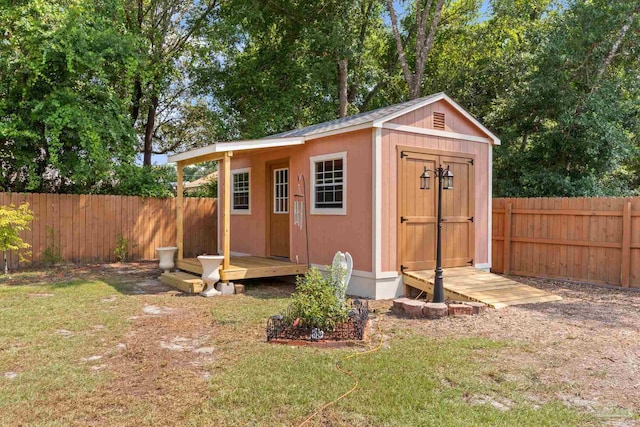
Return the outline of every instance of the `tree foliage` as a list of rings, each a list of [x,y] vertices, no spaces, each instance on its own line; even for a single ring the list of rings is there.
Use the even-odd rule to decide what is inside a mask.
[[[228,137],[254,138],[336,118],[340,113],[340,93],[344,94],[343,102],[351,105],[342,105],[351,113],[357,112],[368,87],[374,86],[381,69],[377,60],[384,37],[381,12],[382,6],[378,0],[327,0],[311,2],[284,0],[265,2],[254,0],[231,0],[224,3],[221,10],[222,26],[218,34],[220,47],[214,66],[201,69],[201,85],[210,88],[221,109],[235,129]],[[348,76],[346,86],[340,92],[340,63]]]
[[[219,0],[122,0],[127,11],[125,27],[139,39],[138,66],[132,79],[131,108],[131,118],[140,142],[139,150],[143,155],[143,164],[150,167],[152,154],[161,154],[196,145],[202,145],[211,134],[207,127],[215,125],[215,117],[210,114],[206,99],[194,90],[192,73],[197,63],[203,59],[199,54],[201,49],[207,47],[205,33],[215,28]]]
[[[639,67],[638,6],[622,2],[591,1],[575,3],[562,13],[551,17],[550,31],[538,37],[537,47],[532,53],[529,67],[520,79],[511,83],[504,93],[496,96],[487,118],[502,135],[506,144],[497,152],[496,181],[498,194],[520,196],[566,196],[623,194],[630,190],[629,185],[620,175],[627,160],[636,156],[640,106],[640,95],[637,77]]]
[[[31,247],[28,243],[24,242],[20,236],[20,232],[30,229],[30,224],[33,219],[33,213],[30,209],[28,203],[24,203],[17,207],[14,205],[4,206],[0,206],[0,250],[3,254],[4,266],[4,274],[8,273],[7,255],[9,251],[20,251],[20,258],[23,260],[30,254],[21,250]]]
[[[113,168],[132,162],[135,154],[134,133],[129,121],[123,96],[128,91],[122,85],[122,77],[130,74],[135,68],[134,42],[117,22],[124,12],[115,1],[102,0],[94,2],[70,1],[66,2],[28,1],[0,10],[0,27],[5,29],[0,49],[0,150],[1,188],[17,191],[89,191],[109,177]]]
[[[495,149],[495,195],[512,196],[634,194],[640,184],[639,132],[640,128],[640,16],[638,2],[608,2],[604,0],[490,0],[488,4],[479,0],[268,0],[48,0],[11,1],[0,9],[0,190],[22,191],[95,192],[151,195],[166,194],[172,171],[150,167],[152,154],[180,151],[234,138],[258,138],[444,90],[497,134],[504,143]],[[141,152],[145,168],[135,166]]]

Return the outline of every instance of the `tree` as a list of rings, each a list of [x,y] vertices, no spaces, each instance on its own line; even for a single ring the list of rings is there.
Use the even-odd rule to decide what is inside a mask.
[[[124,12],[117,2],[102,0],[91,2],[76,0],[63,2],[26,2],[0,9],[0,27],[5,28],[0,50],[0,168],[0,188],[16,191],[41,191],[78,192],[89,191],[111,177],[114,167],[132,162],[135,154],[135,139],[127,114],[128,90],[123,83],[135,68],[134,39],[118,24]]]
[[[298,2],[287,0],[264,2],[256,0],[230,0],[223,4],[220,11],[220,25],[214,39],[220,37],[216,61],[201,69],[199,83],[203,89],[210,88],[226,121],[236,130],[228,133],[228,137],[256,138],[332,119],[358,111],[369,89],[377,83],[380,72],[377,56],[385,40],[381,12],[381,0],[326,0],[314,2]]]
[[[514,82],[505,93],[496,99],[488,120],[499,125],[504,144],[496,153],[496,192],[501,195],[526,196],[583,196],[623,194],[629,190],[620,173],[638,145],[638,132],[640,116],[640,89],[637,81],[639,33],[638,7],[628,3],[594,1],[572,3],[567,10],[553,18],[553,28],[541,41],[533,59],[530,71],[521,81]]]
[[[30,223],[33,219],[33,213],[29,208],[28,203],[24,203],[17,207],[14,205],[4,206],[0,206],[0,249],[3,253],[4,265],[4,274],[8,274],[8,252],[13,250],[18,251],[29,248],[31,245],[23,241],[19,234],[21,232],[30,229]],[[24,260],[30,253],[20,252],[20,259]]]
[[[207,40],[201,35],[215,25],[215,12],[219,5],[218,0],[147,0],[127,0],[126,27],[142,40],[138,54],[141,59],[138,70],[133,77],[133,87],[130,112],[133,125],[138,130],[144,166],[151,166],[152,154],[162,154],[182,148],[188,148],[205,143],[202,138],[211,133],[206,130],[214,120],[204,98],[197,96],[193,89],[193,83],[190,75],[195,63],[202,58],[198,56],[199,45]],[[198,132],[189,132],[188,128]]]
[[[526,78],[531,69],[535,67],[534,51],[551,29],[552,18],[559,12],[551,0],[502,1],[498,0],[490,2],[490,8],[481,20],[476,8],[468,8],[462,13],[458,13],[443,20],[436,37],[437,49],[433,50],[427,62],[425,74],[430,77],[424,80],[424,93],[444,91],[462,105],[476,117],[496,131],[503,127],[503,123],[491,121],[490,113],[495,109],[494,101],[500,96],[507,96],[507,91],[514,85]]]
[[[398,56],[404,78],[409,90],[409,99],[415,99],[420,97],[421,89],[424,75],[425,65],[434,43],[439,24],[444,4],[444,0],[436,0],[434,5],[432,0],[426,0],[426,4],[421,0],[416,0],[413,13],[415,20],[411,28],[415,28],[416,33],[413,69],[410,68],[405,49],[406,40],[401,35],[393,0],[386,0]]]

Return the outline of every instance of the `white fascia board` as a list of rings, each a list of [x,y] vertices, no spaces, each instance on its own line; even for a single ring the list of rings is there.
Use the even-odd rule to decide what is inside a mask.
[[[181,153],[168,156],[168,163],[174,162],[183,161],[209,154],[221,153],[231,151],[237,151],[266,148],[282,147],[296,145],[302,145],[305,141],[305,137],[285,137],[281,138],[272,138],[253,140],[244,140],[228,142],[216,143],[203,147]]]
[[[461,106],[454,101],[448,96],[446,94],[442,94],[444,99],[448,102],[462,114],[479,128],[493,140],[493,145],[500,145],[501,143],[500,139],[490,131],[469,113]]]
[[[493,193],[493,146],[489,145],[488,150],[488,174],[489,178],[488,193],[488,225],[487,229],[488,243],[488,268],[490,269],[492,265],[492,232],[493,226],[492,219],[493,207],[492,208]]]
[[[440,93],[419,103],[406,108],[384,117],[373,122],[373,127],[383,127],[384,123],[428,105],[441,100],[445,100],[458,111],[486,134],[487,134],[492,141],[494,145],[500,145],[501,143],[500,139],[491,132],[463,108],[444,93]]]
[[[373,154],[372,159],[372,180],[373,192],[372,197],[373,201],[372,206],[372,233],[373,271],[377,276],[381,273],[382,265],[382,172],[382,129],[378,128],[373,128],[372,135],[372,150]]]

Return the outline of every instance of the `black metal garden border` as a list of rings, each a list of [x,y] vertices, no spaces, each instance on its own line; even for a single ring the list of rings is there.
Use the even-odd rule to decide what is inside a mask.
[[[268,320],[266,329],[268,342],[274,339],[284,339],[309,341],[348,340],[363,340],[369,313],[368,302],[357,299],[352,302],[347,321],[338,323],[333,331],[325,331],[311,325],[306,325],[298,326],[286,321],[291,316],[283,315],[279,315],[273,316]]]

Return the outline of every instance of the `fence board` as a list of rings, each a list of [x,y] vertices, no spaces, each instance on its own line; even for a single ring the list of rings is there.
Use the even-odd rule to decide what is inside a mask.
[[[510,273],[538,277],[549,277],[630,287],[640,287],[640,197],[628,198],[541,198],[493,199],[492,256],[492,271],[499,273]]]
[[[18,204],[27,201],[34,213],[31,230],[20,233],[24,240],[32,246],[30,264],[37,265],[44,263],[44,251],[55,244],[59,249],[64,262],[111,262],[115,260],[115,249],[118,233],[128,239],[129,260],[156,259],[155,248],[159,246],[172,246],[176,244],[176,205],[174,199],[146,199],[128,196],[78,195],[8,193],[0,193],[0,205]],[[185,241],[185,256],[194,256],[205,253],[217,254],[217,204],[215,199],[203,198],[185,198],[185,236],[190,236]],[[10,269],[16,269],[25,264],[19,261],[18,254],[10,253],[8,259]],[[49,229],[53,229],[55,243],[51,241]]]

